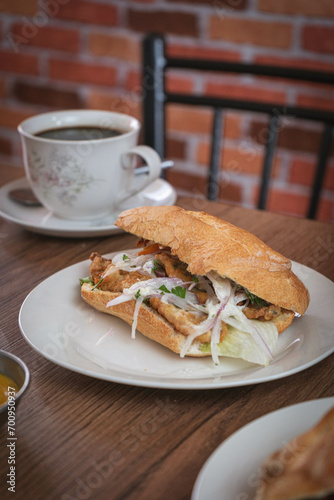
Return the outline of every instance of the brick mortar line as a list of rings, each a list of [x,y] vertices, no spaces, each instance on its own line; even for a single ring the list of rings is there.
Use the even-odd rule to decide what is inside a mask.
[[[94,28],[98,30],[103,27],[110,30],[120,26],[114,25],[101,25],[97,23],[89,23],[78,20],[67,19],[63,19],[54,17],[49,17],[47,24],[40,28],[47,28],[49,27],[61,29],[65,31],[74,30],[78,31],[84,27]],[[22,15],[24,16],[17,16],[18,18],[10,24],[15,24],[20,23],[24,24],[24,18],[30,19],[29,21],[33,22],[33,16],[28,16]],[[39,29],[39,26],[36,27]]]
[[[118,9],[119,14],[120,26],[125,27],[126,27],[127,11],[127,2],[126,2],[123,1],[116,5],[119,5],[119,11]]]
[[[314,122],[313,122],[306,120],[296,119],[298,123],[298,128],[303,131],[320,132],[323,130],[321,124]],[[269,122],[261,118],[257,119],[255,114],[255,119],[252,120],[253,114],[247,113],[250,117],[250,121],[252,121],[258,123],[265,126]],[[290,120],[290,123],[286,124],[285,127],[286,128],[290,127],[295,128],[295,120],[292,116]]]
[[[293,24],[292,37],[291,52],[293,53],[297,53],[301,51],[302,49],[302,36],[303,24],[300,18],[297,17],[294,23]]]
[[[271,181],[271,189],[279,190],[284,192],[289,195],[294,195],[305,196],[309,197],[311,193],[312,186],[306,186],[301,184],[289,182],[285,183],[278,179],[273,178]],[[324,199],[324,196],[327,190],[328,197],[326,194],[327,199],[334,199],[334,193],[324,188],[322,192],[321,198]]]
[[[197,15],[197,19],[198,29],[199,34],[198,38],[201,43],[205,41],[207,39],[207,35],[209,31],[209,17],[208,12],[204,11],[200,14],[202,15]]]
[[[295,161],[300,161],[309,163],[316,164],[317,157],[317,153],[315,151],[314,153],[298,151],[284,149],[282,148],[278,148],[278,151],[280,151],[280,154],[285,154],[289,155],[290,159],[290,162]],[[328,168],[330,169],[334,169],[334,156],[330,156],[328,160]],[[289,154],[290,150],[292,152]],[[290,166],[291,168],[291,163]]]
[[[287,81],[279,81],[280,79],[284,80],[284,77],[280,77],[275,81],[273,77],[269,77],[252,75],[244,75],[236,76],[228,74],[224,75],[223,74],[219,75],[213,73],[209,75],[203,75],[203,84],[211,83],[231,85],[236,85],[255,86],[253,85],[260,86],[269,90],[273,89],[274,92],[282,91],[282,93],[286,93],[287,88],[296,91],[309,91],[311,92],[315,90],[313,85],[317,85],[321,86],[321,84],[311,83],[309,88],[306,82],[300,81],[300,84],[297,80],[292,86],[290,81],[286,79]],[[334,96],[334,88],[330,88],[330,84],[322,84],[327,87],[321,88],[322,95],[327,93]],[[187,73],[183,73],[182,76],[186,77]],[[318,94],[320,88],[316,87]],[[192,78],[190,74],[189,76],[190,80]]]
[[[281,151],[279,155],[279,161],[280,161],[277,178],[281,180],[283,182],[287,184],[288,184],[289,180],[288,181],[290,171],[291,169],[291,164],[292,160],[291,155],[286,152],[287,151]]]
[[[122,63],[118,65],[117,70],[116,81],[120,89],[121,88],[125,88],[127,78],[132,70],[132,68],[129,68],[127,64],[122,64]],[[133,90],[128,93],[134,92]],[[137,92],[135,92],[136,94],[137,96]]]
[[[28,85],[40,86],[42,87],[47,86],[47,87],[66,92],[67,91],[73,91],[71,92],[79,91],[83,87],[88,87],[88,90],[96,91],[98,90],[107,95],[108,91],[119,92],[121,98],[122,97],[130,96],[131,92],[137,96],[137,92],[134,93],[117,85],[113,86],[104,84],[68,80],[57,79],[53,78],[51,79],[49,75],[21,75],[8,72],[8,75],[16,76],[13,86],[17,83],[24,83]],[[14,96],[9,96],[5,99],[7,100]]]
[[[55,49],[50,49],[45,47],[29,46],[29,53],[24,51],[24,54],[31,55],[39,57],[47,58],[49,60],[55,59],[59,61],[69,62],[83,64],[81,63],[87,64],[113,68],[121,64],[129,66],[129,69],[133,70],[137,69],[141,69],[137,62],[125,60],[124,59],[110,56],[96,56],[90,53],[81,53],[83,54],[66,52]],[[24,76],[39,76],[37,75],[32,75],[24,74]],[[3,71],[2,74],[6,74],[11,72]],[[14,73],[21,76],[24,73]]]
[[[50,18],[46,26],[43,26],[43,28],[54,28],[61,29],[65,31],[78,31],[85,30],[92,31],[92,34],[101,34],[113,36],[114,34],[119,35],[128,36],[132,35],[134,39],[142,35],[141,33],[133,31],[128,27],[121,26],[117,25],[113,26],[85,23],[80,21],[70,20],[64,20],[57,18]],[[21,21],[17,20],[10,22],[10,25],[23,23],[22,18],[28,16],[21,16]]]
[[[129,69],[133,70],[137,69],[141,69],[141,67],[138,63],[134,61],[130,61],[112,56],[96,56],[90,53],[75,54],[71,53],[62,53],[60,58],[60,51],[52,50],[52,52],[50,55],[49,59],[56,59],[60,61],[77,63],[82,64],[82,63],[86,64],[106,67],[115,68],[115,66],[124,65],[129,66]],[[51,52],[51,51],[47,50],[47,52]]]
[[[334,195],[333,191],[329,190],[325,188],[323,188],[321,198],[321,200],[332,201],[334,201]],[[333,209],[334,211],[334,208]]]
[[[329,27],[333,27],[334,16],[330,18],[323,16],[324,17],[318,16],[320,17],[309,16],[301,14],[292,14],[272,13],[258,10],[256,11],[249,11],[239,11],[247,13],[247,18],[255,21],[268,22],[274,22],[290,24],[294,24],[294,20],[298,20],[302,26],[310,24],[311,25],[328,25]],[[237,11],[233,13],[233,17],[237,19]]]
[[[89,53],[89,45],[90,31],[89,27],[86,26],[81,28],[79,31],[79,49],[77,53],[71,53],[80,57],[83,54]]]
[[[258,11],[258,0],[248,0],[248,9],[246,10],[249,10],[251,12]]]
[[[199,141],[198,137],[193,134],[188,134],[188,139],[186,139],[187,148],[186,157],[190,162],[195,162],[196,164],[197,149]],[[179,134],[179,137],[182,138],[182,134]]]

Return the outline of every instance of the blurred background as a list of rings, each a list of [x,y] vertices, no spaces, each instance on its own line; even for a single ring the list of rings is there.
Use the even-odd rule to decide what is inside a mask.
[[[22,169],[21,148],[16,126],[24,119],[34,114],[55,109],[86,108],[120,111],[142,119],[141,63],[141,45],[144,34],[151,32],[162,33],[167,37],[168,55],[273,64],[334,72],[334,0],[328,0],[29,0],[0,0],[1,21],[0,26],[0,170],[8,165],[16,171]],[[303,217],[307,210],[320,141],[321,129],[317,124],[283,117],[273,171],[273,181],[268,204],[269,210]],[[169,74],[167,85],[170,91],[178,92],[193,91],[212,95],[304,106],[334,111],[334,86],[246,76],[208,74],[174,71]],[[223,201],[254,207],[257,199],[262,166],[265,117],[248,113],[229,112],[226,119],[222,160],[223,175],[219,197]],[[167,173],[167,180],[173,184],[180,194],[203,196],[209,155],[209,135],[211,131],[212,117],[210,110],[171,104],[167,114],[168,139],[166,157],[175,160],[175,167]],[[334,223],[334,146],[332,149],[317,219]]]

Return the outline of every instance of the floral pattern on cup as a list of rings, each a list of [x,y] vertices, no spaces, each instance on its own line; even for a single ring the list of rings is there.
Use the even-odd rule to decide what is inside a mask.
[[[31,180],[36,187],[43,190],[46,197],[51,190],[54,194],[55,187],[57,187],[57,197],[60,202],[67,206],[73,206],[82,190],[89,188],[90,184],[98,180],[86,173],[85,169],[79,165],[75,157],[68,153],[59,154],[55,148],[50,154],[46,160],[41,158],[36,151],[32,150],[32,155],[28,159],[30,167]]]

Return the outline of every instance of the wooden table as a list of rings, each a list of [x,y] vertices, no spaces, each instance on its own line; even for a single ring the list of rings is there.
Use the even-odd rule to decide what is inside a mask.
[[[0,330],[1,348],[18,355],[26,362],[31,372],[31,383],[19,406],[17,414],[17,475],[16,494],[7,498],[48,500],[99,499],[121,500],[189,500],[196,477],[205,461],[219,444],[234,432],[252,420],[276,409],[307,400],[334,395],[333,355],[304,371],[283,379],[260,384],[234,388],[198,391],[164,390],[127,386],[95,379],[69,371],[50,362],[31,349],[21,336],[18,324],[19,309],[26,295],[40,282],[65,267],[86,259],[94,249],[103,254],[134,246],[135,238],[125,234],[100,238],[64,239],[29,233],[16,225],[0,220],[1,250],[1,316]],[[253,232],[276,250],[288,257],[314,269],[334,281],[334,226],[217,203],[181,198],[177,204],[190,209],[204,210]],[[5,499],[7,463],[6,436],[2,428],[0,447],[1,466],[0,497]]]

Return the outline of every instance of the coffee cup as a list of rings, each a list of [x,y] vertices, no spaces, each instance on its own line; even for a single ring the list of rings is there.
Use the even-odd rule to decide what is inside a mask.
[[[23,147],[23,157],[26,176],[35,195],[45,208],[59,217],[77,220],[91,220],[117,211],[119,205],[128,198],[140,192],[160,175],[161,161],[158,154],[150,147],[137,144],[141,126],[139,121],[131,116],[114,112],[94,110],[66,110],[39,114],[23,121],[18,127]],[[137,156],[143,159],[147,166],[148,174],[139,175],[133,174],[137,163]]]

